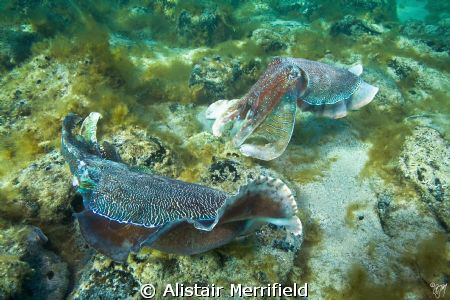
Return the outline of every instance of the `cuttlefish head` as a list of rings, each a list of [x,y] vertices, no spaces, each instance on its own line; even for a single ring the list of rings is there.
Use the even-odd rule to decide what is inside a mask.
[[[230,133],[233,139],[233,144],[237,147],[241,146],[245,141],[268,116],[276,106],[281,103],[283,99],[295,101],[303,94],[308,81],[307,74],[300,68],[294,64],[287,63],[285,58],[275,57],[259,80],[255,83],[246,95],[240,99],[229,100],[220,100],[210,105],[206,112],[207,119],[215,119],[212,129],[214,135],[221,136],[225,129],[227,124],[231,122]]]

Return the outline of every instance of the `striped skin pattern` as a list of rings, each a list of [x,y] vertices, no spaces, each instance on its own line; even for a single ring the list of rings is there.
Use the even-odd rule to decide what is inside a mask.
[[[120,161],[119,156],[110,149],[106,152],[97,142],[96,131],[100,113],[91,113],[82,123],[80,136],[73,133],[81,118],[73,114],[66,116],[63,124],[61,150],[74,176],[74,182],[83,198],[84,211],[76,214],[82,235],[90,245],[116,261],[125,261],[130,252],[137,252],[143,245],[171,253],[188,255],[203,252],[220,246],[229,242],[240,235],[248,233],[265,223],[271,223],[285,226],[294,234],[299,236],[302,232],[301,222],[296,215],[297,207],[295,200],[289,188],[281,180],[262,176],[240,188],[236,195],[230,195],[224,192],[204,186],[146,173],[135,171]]]
[[[216,212],[223,204],[225,200],[229,195],[223,192],[199,185],[184,182],[160,176],[153,176],[131,171],[125,173],[120,169],[102,163],[100,169],[101,175],[94,188],[84,193],[89,196],[86,207],[90,209],[95,213],[116,221],[148,227],[156,227],[183,219],[190,219],[202,221],[214,220]],[[85,165],[80,170],[89,172],[89,166]]]
[[[356,65],[349,69],[340,68],[322,63],[299,58],[293,58],[275,57],[261,77],[241,99],[229,100],[220,100],[210,105],[206,112],[207,119],[215,119],[212,129],[214,135],[220,136],[223,132],[226,124],[232,122],[231,134],[233,143],[245,155],[264,160],[271,160],[281,155],[289,143],[292,134],[296,111],[294,103],[303,111],[310,111],[322,116],[338,119],[346,116],[348,111],[358,109],[372,101],[379,89],[366,83],[361,79],[362,65]]]

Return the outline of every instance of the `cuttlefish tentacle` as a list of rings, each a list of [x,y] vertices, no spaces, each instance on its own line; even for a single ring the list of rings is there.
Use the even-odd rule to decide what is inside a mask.
[[[264,160],[271,160],[281,155],[284,151],[291,138],[293,126],[292,117],[295,123],[295,110],[293,106],[297,106],[303,111],[310,111],[318,115],[335,119],[345,117],[349,111],[358,109],[371,102],[379,89],[361,80],[362,66],[358,64],[348,69],[341,68],[318,62],[297,58],[289,58],[275,57],[261,77],[242,98],[229,101],[225,100],[220,100],[210,105],[206,112],[206,118],[215,119],[212,129],[214,135],[220,136],[231,122],[231,134],[233,143],[245,155]],[[280,110],[282,116],[280,121]]]
[[[123,163],[107,159],[102,148],[98,144],[95,134],[97,123],[100,117],[99,113],[93,113],[82,123],[80,135],[74,134],[73,130],[82,119],[71,113],[64,119],[62,139],[62,152],[71,169],[83,199],[84,210],[76,214],[82,235],[92,247],[118,261],[124,261],[130,252],[137,252],[141,247],[146,246],[172,253],[183,254],[193,254],[203,252],[220,246],[241,235],[246,234],[265,223],[287,226],[296,235],[301,234],[301,224],[296,214],[297,208],[294,197],[288,187],[280,180],[262,176],[242,188],[233,196],[221,191],[204,186],[155,175],[135,171]]]

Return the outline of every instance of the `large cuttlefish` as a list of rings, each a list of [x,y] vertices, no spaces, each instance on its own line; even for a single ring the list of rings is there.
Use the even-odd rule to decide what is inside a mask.
[[[310,111],[323,116],[336,119],[346,116],[348,111],[358,109],[372,101],[379,89],[363,81],[360,76],[362,72],[362,66],[358,64],[348,69],[340,68],[322,63],[299,58],[275,57],[261,77],[241,99],[227,100],[219,100],[209,106],[206,112],[207,119],[215,119],[212,129],[213,135],[220,136],[224,131],[227,124],[231,123],[231,134],[233,143],[244,155],[263,160],[271,160],[276,158],[284,152],[291,138],[294,128],[297,105],[302,111]]]
[[[301,223],[296,215],[297,207],[295,200],[290,190],[281,180],[262,176],[240,188],[235,196],[204,186],[137,171],[123,163],[114,148],[109,143],[98,144],[96,136],[97,123],[100,117],[100,113],[91,113],[82,123],[79,134],[74,133],[75,127],[81,122],[81,118],[74,114],[67,115],[63,122],[61,151],[74,177],[73,182],[82,196],[84,208],[80,213],[76,213],[82,235],[89,244],[99,251],[117,261],[125,261],[130,251],[137,252],[141,247],[145,246],[171,253],[188,255],[203,252],[224,245],[239,236],[250,233],[266,222],[286,226],[296,235],[300,235],[302,231]]]

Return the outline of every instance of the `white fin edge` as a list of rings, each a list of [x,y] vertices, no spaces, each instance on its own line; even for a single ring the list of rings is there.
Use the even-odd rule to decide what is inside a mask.
[[[352,96],[351,99],[351,104],[350,108],[353,110],[358,109],[366,105],[372,101],[377,93],[379,89],[379,88],[371,85],[365,82],[362,82],[359,87]]]
[[[353,66],[348,69],[348,71],[358,76],[360,76],[362,74],[363,70],[363,66],[361,64],[357,64]]]

